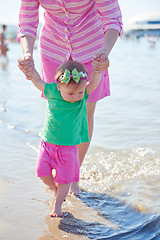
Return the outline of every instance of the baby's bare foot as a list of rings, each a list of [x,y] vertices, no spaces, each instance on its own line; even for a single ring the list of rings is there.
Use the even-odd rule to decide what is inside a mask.
[[[52,218],[57,217],[62,217],[60,218],[64,217],[62,215],[61,208],[61,204],[59,204],[55,203],[53,207],[53,209],[50,215],[50,217],[54,217]]]

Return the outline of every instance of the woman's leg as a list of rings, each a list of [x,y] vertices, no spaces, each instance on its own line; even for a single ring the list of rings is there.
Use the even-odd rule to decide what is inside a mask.
[[[69,190],[70,184],[58,184],[56,198],[55,203],[54,203],[52,211],[50,215],[52,217],[62,217],[62,210],[61,212],[62,203],[64,202],[65,198],[67,195]]]
[[[89,134],[90,142],[79,144],[81,145],[78,145],[79,158],[80,166],[82,165],[84,158],[88,150],[91,140],[93,132],[94,120],[94,115],[96,104],[96,102],[87,102],[87,114],[88,124]],[[79,183],[77,182],[73,182],[71,185],[71,187],[69,193],[71,195],[76,195],[80,193]]]

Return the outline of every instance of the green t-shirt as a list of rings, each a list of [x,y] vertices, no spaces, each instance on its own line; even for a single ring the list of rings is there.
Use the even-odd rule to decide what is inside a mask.
[[[47,83],[45,84],[44,95],[48,99],[47,114],[43,130],[41,134],[41,138],[46,142],[58,145],[70,146],[79,144],[83,142],[89,142],[88,126],[87,121],[87,116],[86,101],[88,97],[86,89],[83,99],[79,101],[73,103],[65,101],[62,97],[59,90],[57,88],[57,84],[53,82],[52,84]]]

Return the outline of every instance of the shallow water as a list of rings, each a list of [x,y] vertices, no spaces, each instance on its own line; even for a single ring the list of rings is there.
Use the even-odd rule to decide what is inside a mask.
[[[0,178],[0,209],[1,215],[0,226],[0,239],[11,240],[19,240],[78,239],[126,239],[141,240],[160,239],[160,117],[160,71],[159,67],[160,57],[160,40],[156,39],[157,43],[153,49],[150,45],[146,37],[138,41],[119,39],[110,57],[111,61],[110,69],[111,87],[111,96],[100,101],[97,105],[95,116],[95,128],[92,143],[81,170],[80,181],[82,192],[78,198],[67,197],[63,207],[65,214],[64,219],[49,219],[48,214],[52,207],[52,192],[45,187],[35,175],[36,158],[40,139],[39,135],[44,121],[46,102],[40,96],[40,92],[31,85],[18,70],[16,60],[21,54],[21,50],[18,44],[9,45],[10,50],[8,54],[9,60],[7,64],[0,64],[0,80],[1,84],[0,93],[0,159],[1,163]],[[36,67],[40,70],[38,51],[35,50]]]

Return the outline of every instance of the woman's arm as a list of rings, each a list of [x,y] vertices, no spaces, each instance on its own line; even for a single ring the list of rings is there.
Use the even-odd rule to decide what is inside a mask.
[[[98,60],[99,62],[97,66],[97,70],[102,72],[106,70],[108,68],[109,64],[109,58],[108,60],[108,64],[106,60],[106,62],[104,62],[104,58],[108,58],[109,55],[111,51],[117,40],[118,36],[122,34],[122,17],[120,8],[117,0],[96,0],[96,4],[97,8],[99,11],[101,20],[103,25],[104,35],[103,45],[102,49],[99,50],[94,58]]]
[[[24,36],[20,38],[20,40],[22,48],[23,54],[23,59],[22,57],[20,62],[19,60],[19,65],[22,65],[24,74],[25,74],[27,79],[29,79],[31,77],[33,69],[34,69],[34,65],[33,54],[34,45],[35,39],[33,37],[29,36]]]
[[[23,56],[27,55],[31,57],[33,57],[33,52],[35,40],[32,36],[22,36],[20,39],[21,47],[22,45]]]
[[[37,36],[37,30],[39,22],[39,1],[37,0],[27,1],[29,0],[21,0],[21,5],[19,15],[19,29],[17,37],[20,41],[21,43],[23,53],[23,57],[21,60],[21,64],[25,65],[25,69],[28,74],[28,78],[30,77],[34,67],[33,54],[33,52],[35,40]]]
[[[108,30],[110,29],[114,29],[118,31],[119,33],[119,35],[121,35],[123,30],[122,29],[122,16],[119,4],[118,5],[118,0],[96,0],[96,5],[99,12],[103,27],[104,33]]]
[[[98,61],[97,62],[95,66],[95,70],[99,72],[102,72],[106,70],[109,66],[109,61],[108,57],[112,49],[116,42],[119,35],[119,32],[117,30],[113,29],[109,29],[105,32],[104,37],[103,46],[101,50],[97,52],[96,56],[94,56],[94,59]]]
[[[110,53],[118,38],[119,34],[119,32],[117,30],[113,29],[110,29],[106,30],[106,31],[104,35],[103,47],[102,49],[107,56],[109,56]]]

